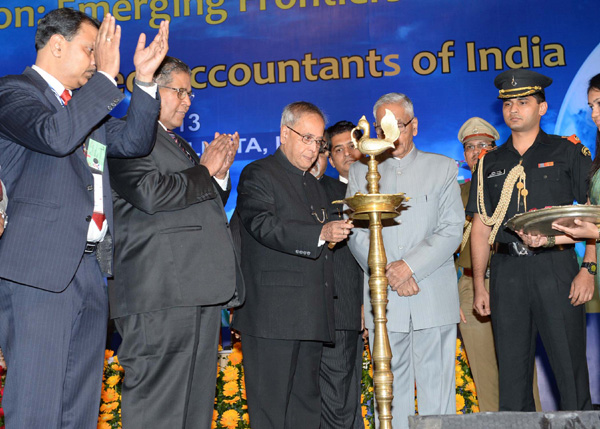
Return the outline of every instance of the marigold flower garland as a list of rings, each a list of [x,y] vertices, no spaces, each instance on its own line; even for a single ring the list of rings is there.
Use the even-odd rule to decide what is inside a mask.
[[[215,404],[211,429],[250,429],[249,417],[246,396],[244,373],[242,359],[241,343],[237,342],[227,358],[226,365],[218,369],[217,378]],[[106,349],[105,358],[100,410],[97,429],[113,429],[122,428],[121,421],[121,388],[124,371],[113,351]],[[476,390],[472,377],[465,351],[460,339],[456,341],[456,392],[457,414],[479,412]],[[374,428],[373,368],[369,350],[366,346],[363,358],[361,403],[365,429]],[[0,429],[4,429],[4,413],[1,407],[1,402],[6,374],[6,370],[0,363]]]

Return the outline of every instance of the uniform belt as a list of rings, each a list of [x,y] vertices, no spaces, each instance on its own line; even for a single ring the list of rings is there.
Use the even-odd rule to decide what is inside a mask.
[[[521,257],[534,256],[542,253],[546,253],[566,250],[571,249],[575,246],[572,244],[562,245],[558,245],[551,247],[546,248],[544,247],[534,248],[530,248],[519,242],[513,242],[509,243],[496,243],[494,250],[495,254],[502,254],[517,257]]]
[[[98,244],[98,242],[86,242],[86,245],[84,250],[84,254],[90,254],[95,252],[97,248]]]

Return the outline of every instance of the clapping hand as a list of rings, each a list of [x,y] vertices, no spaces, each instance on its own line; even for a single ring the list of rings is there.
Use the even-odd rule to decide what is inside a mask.
[[[151,82],[154,74],[167,54],[168,50],[169,21],[161,21],[159,30],[153,41],[146,47],[146,35],[141,33],[138,40],[133,60],[136,70],[136,78],[143,82]]]

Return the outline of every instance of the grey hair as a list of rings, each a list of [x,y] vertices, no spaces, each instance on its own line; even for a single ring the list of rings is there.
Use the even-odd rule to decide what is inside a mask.
[[[172,74],[177,72],[186,73],[191,76],[191,71],[188,65],[182,61],[174,57],[166,56],[154,74],[153,79],[154,82],[159,83],[163,85],[167,85],[171,83],[172,79]]]
[[[382,105],[391,104],[396,104],[402,106],[405,111],[409,116],[414,117],[414,111],[413,104],[409,97],[404,94],[392,92],[384,95],[379,98],[376,102],[373,108],[373,115],[376,120],[376,112]]]
[[[281,127],[286,126],[293,126],[303,114],[315,114],[321,117],[324,123],[328,122],[327,121],[326,117],[319,107],[309,102],[299,101],[288,104],[284,109],[282,113],[281,120]]]

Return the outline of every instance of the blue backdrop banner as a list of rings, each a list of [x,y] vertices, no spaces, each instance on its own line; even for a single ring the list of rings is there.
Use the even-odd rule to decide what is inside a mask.
[[[598,0],[582,0],[575,2],[552,0],[459,1],[451,0],[113,0],[3,0],[0,6],[1,75],[16,74],[35,61],[34,39],[36,22],[48,11],[61,7],[77,8],[99,19],[108,12],[114,15],[124,31],[121,43],[121,72],[117,80],[126,93],[132,88],[134,72],[132,57],[139,32],[153,35],[162,19],[170,20],[170,55],[183,59],[192,69],[192,84],[196,97],[179,132],[201,153],[203,141],[211,141],[215,132],[240,133],[240,148],[231,171],[233,188],[226,210],[231,214],[235,205],[237,177],[247,163],[273,153],[279,145],[279,122],[283,106],[298,99],[313,102],[326,112],[330,125],[340,120],[357,121],[363,114],[372,121],[372,106],[380,95],[393,91],[406,93],[413,100],[420,130],[414,141],[419,149],[446,154],[461,164],[459,180],[469,180],[470,173],[464,164],[462,148],[456,137],[461,124],[471,116],[481,116],[498,128],[503,142],[510,133],[502,120],[501,105],[492,79],[502,70],[521,67],[531,68],[555,79],[546,92],[549,110],[541,123],[546,132],[567,135],[576,134],[593,152],[596,129],[589,116],[586,93],[588,79],[600,71],[600,39],[598,35]],[[600,402],[597,314],[590,314],[590,366],[593,399]],[[127,100],[117,108],[117,116],[126,113]],[[554,406],[550,399],[544,399],[546,409]]]

